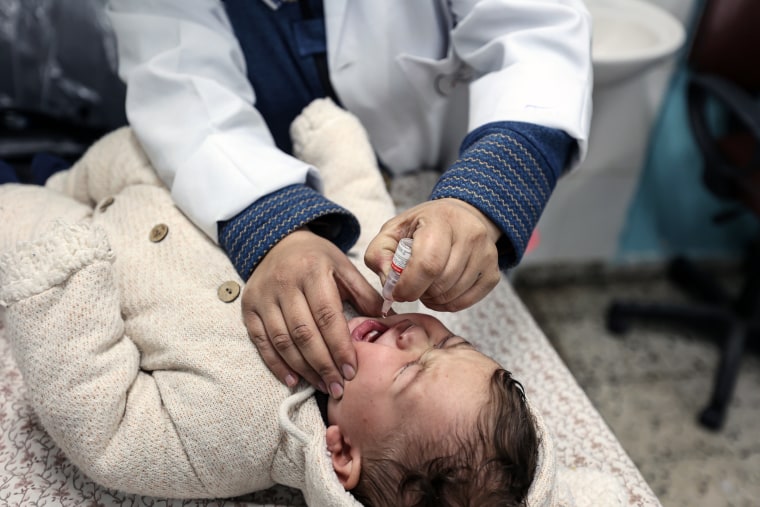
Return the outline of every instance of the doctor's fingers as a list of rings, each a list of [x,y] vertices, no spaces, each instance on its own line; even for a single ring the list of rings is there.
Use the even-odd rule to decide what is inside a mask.
[[[477,285],[480,290],[486,293],[494,288],[501,276],[498,267],[498,255],[495,245],[485,242],[473,242],[468,238],[464,241],[458,238],[450,251],[449,258],[444,270],[419,299],[430,308],[446,311],[454,311],[462,309],[469,298],[459,299]]]
[[[412,260],[415,256],[414,253],[421,248],[428,248],[424,246],[426,240],[422,240],[422,245],[418,246],[419,232],[421,228],[437,228],[436,223],[446,226],[446,218],[436,211],[439,203],[428,201],[403,211],[383,224],[381,229],[368,245],[365,252],[364,261],[369,268],[379,275],[382,284],[391,268],[391,262],[397,247],[401,239],[409,237],[414,239]],[[450,234],[444,234],[436,237],[443,244],[450,238]],[[431,238],[436,238],[435,234],[430,234]]]
[[[268,365],[274,364],[280,371],[283,367],[279,362],[284,363],[284,367],[303,378],[312,385],[327,393],[326,386],[318,372],[312,366],[312,362],[318,364],[326,362],[334,369],[329,353],[316,330],[316,325],[313,321],[307,304],[301,293],[289,291],[285,297],[288,301],[287,306],[273,305],[259,314],[264,325],[264,338],[257,336],[254,341],[261,350],[261,343],[265,347],[270,346],[274,352],[275,357],[270,353],[265,360]],[[286,385],[291,381],[286,378]]]
[[[481,300],[492,291],[501,278],[500,274],[495,280],[492,276],[488,277],[481,275],[473,285],[463,293],[454,299],[444,304],[438,304],[427,302],[423,296],[422,302],[425,306],[433,310],[451,312],[459,311],[470,307]]]
[[[354,377],[357,368],[356,353],[351,339],[347,322],[343,312],[343,297],[341,293],[347,290],[340,267],[329,276],[316,277],[306,280],[303,287],[304,296],[309,308],[293,307],[293,311],[299,311],[298,315],[288,310],[285,315],[289,325],[297,325],[310,317],[315,327],[292,336],[305,359],[319,375],[330,393],[336,399],[342,397],[343,387],[343,379],[350,380]],[[346,259],[348,269],[356,271],[352,264]],[[357,270],[356,275],[364,280]]]
[[[471,257],[466,267],[454,284],[446,292],[436,293],[429,291],[421,297],[421,301],[429,308],[439,311],[455,312],[470,307],[484,297],[497,285],[501,278],[494,247],[494,253],[479,252]]]
[[[243,309],[244,319],[249,330],[249,335],[261,354],[262,358],[273,373],[287,385],[292,386],[300,376],[316,387],[327,392],[319,374],[312,368],[308,358],[304,357],[304,349],[317,357],[326,357],[333,368],[332,362],[319,334],[302,291],[297,285],[280,285],[275,292],[267,292],[264,287],[252,283],[253,275],[243,293]],[[320,343],[324,350],[317,350]],[[307,347],[303,342],[312,342]]]
[[[321,390],[339,399],[342,394],[343,377],[337,368],[328,343],[318,325],[326,319],[342,320],[345,328],[346,341],[349,341],[347,329],[339,300],[337,309],[304,290],[304,292],[291,297],[282,297],[280,302],[288,336],[279,341],[270,335],[280,354],[289,366],[305,378],[308,382]],[[353,351],[353,347],[348,342],[347,346]]]
[[[389,270],[394,253],[400,240],[407,235],[405,231],[406,227],[402,226],[399,218],[395,218],[385,223],[379,233],[371,240],[366,249],[364,256],[364,264],[379,276],[381,284],[384,284]]]
[[[461,248],[457,251],[454,244],[454,232],[446,221],[436,218],[420,219],[417,223],[413,236],[412,254],[394,289],[393,294],[394,299],[400,301],[410,301],[417,300],[431,289],[437,294],[446,292],[454,285],[466,266],[467,259]]]
[[[295,387],[299,380],[299,374],[291,369],[279,353],[270,339],[262,318],[256,311],[246,311],[244,314],[244,322],[250,339],[256,347],[263,360],[272,373],[285,384],[289,387]]]
[[[449,301],[466,289],[460,286],[464,284],[463,278],[467,267],[467,257],[462,252],[458,252],[445,243],[436,248],[431,256],[424,248],[418,248],[415,253],[414,262],[408,262],[393,292],[394,301],[411,301],[424,298],[432,299],[442,302]]]

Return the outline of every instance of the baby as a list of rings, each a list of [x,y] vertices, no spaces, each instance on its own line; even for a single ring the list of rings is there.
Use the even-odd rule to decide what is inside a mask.
[[[341,483],[366,505],[520,505],[526,497],[535,471],[538,445],[536,432],[520,385],[493,360],[479,352],[466,340],[453,334],[431,315],[403,314],[379,320],[361,317],[350,320],[349,327],[355,345],[359,366],[356,378],[346,383],[343,399],[328,401],[326,440],[335,471]]]
[[[526,501],[535,474],[540,474],[540,437],[520,386],[504,368],[449,331],[434,317],[421,314],[394,315],[383,320],[357,316],[348,322],[357,352],[358,369],[339,400],[330,399],[323,414],[310,386],[291,391],[267,370],[241,323],[239,292],[243,283],[222,251],[178,211],[128,129],[121,129],[97,142],[73,168],[55,176],[43,187],[12,184],[0,185],[0,305],[5,306],[5,329],[40,422],[69,458],[95,481],[107,487],[140,494],[177,498],[225,498],[264,489],[278,483],[301,489],[309,506],[370,505],[519,505]],[[393,212],[393,205],[383,187],[365,132],[353,117],[324,99],[309,106],[292,126],[297,155],[320,168],[326,195],[353,211],[371,233]],[[352,255],[355,260],[368,240],[363,236]]]

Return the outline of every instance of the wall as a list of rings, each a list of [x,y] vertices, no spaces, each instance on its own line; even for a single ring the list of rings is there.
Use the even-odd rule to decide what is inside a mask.
[[[621,232],[616,260],[623,261],[657,260],[678,255],[686,255],[692,258],[737,259],[745,253],[746,245],[760,231],[760,225],[755,216],[746,211],[730,220],[718,222],[715,217],[728,211],[744,209],[735,203],[718,199],[702,183],[703,162],[698,148],[694,141],[689,124],[686,97],[689,72],[686,65],[684,52],[669,86],[650,139],[641,176]],[[715,119],[719,121],[722,115],[716,114]],[[717,107],[714,112],[721,113]]]
[[[643,258],[654,259],[664,258],[672,253],[674,245],[662,241],[662,228],[660,223],[669,212],[661,201],[674,187],[661,188],[673,184],[651,176],[650,140],[659,123],[666,96],[686,47],[673,57],[627,82],[608,86],[596,86],[594,93],[594,113],[591,130],[589,154],[581,168],[561,179],[538,225],[534,247],[525,257],[523,264],[563,261],[617,261]],[[645,0],[668,11],[688,28],[698,0]],[[680,211],[690,213],[688,206]],[[676,218],[671,214],[668,218],[673,222]],[[648,186],[641,186],[646,177]],[[688,128],[684,123],[679,128]]]

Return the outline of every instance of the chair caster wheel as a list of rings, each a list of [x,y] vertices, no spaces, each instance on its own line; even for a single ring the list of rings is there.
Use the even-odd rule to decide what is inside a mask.
[[[630,328],[630,320],[623,314],[623,310],[618,303],[612,303],[608,309],[606,317],[606,326],[609,331],[615,334],[623,334]]]
[[[699,414],[699,423],[708,429],[717,431],[723,426],[725,415],[725,411],[714,407],[707,407]]]

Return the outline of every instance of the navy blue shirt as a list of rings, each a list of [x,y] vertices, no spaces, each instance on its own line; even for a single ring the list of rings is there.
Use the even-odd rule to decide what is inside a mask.
[[[499,244],[499,265],[505,269],[515,265],[521,259],[533,230],[577,143],[561,130],[520,122],[497,122],[482,126],[469,134],[462,143],[458,160],[444,172],[432,193],[431,199],[454,197],[472,204],[497,224],[504,234]],[[304,0],[282,3],[276,11],[260,0],[225,0],[227,13],[245,56],[248,77],[256,94],[256,107],[266,122],[278,147],[289,154],[293,152],[288,128],[298,114],[314,99],[329,96],[339,103],[330,83],[327,68],[324,16],[322,0]],[[352,214],[304,185],[292,185],[258,200],[232,219],[219,223],[219,241],[242,277],[246,280],[266,253],[285,236],[302,227],[307,227],[331,240],[345,252],[357,241],[360,225]]]

